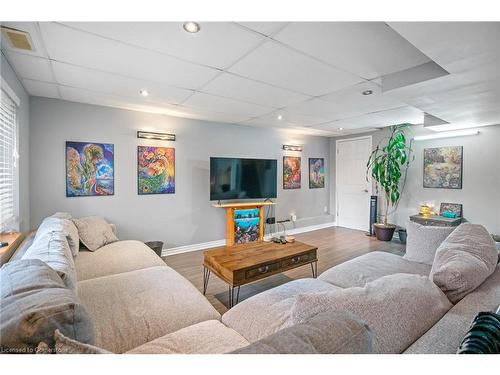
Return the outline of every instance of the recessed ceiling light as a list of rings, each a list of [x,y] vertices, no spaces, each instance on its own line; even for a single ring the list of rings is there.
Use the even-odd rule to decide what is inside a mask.
[[[142,97],[146,97],[150,94],[149,93],[147,90],[143,89],[139,91],[140,95],[144,96]]]
[[[277,116],[278,121],[279,120],[282,120],[283,118],[283,117],[281,114]]]
[[[189,21],[190,22],[185,22],[183,25],[183,27],[186,32],[193,33],[197,33],[200,29],[200,28],[199,24],[195,22]]]
[[[341,126],[338,130],[342,131],[343,129]]]
[[[366,90],[361,93],[366,96],[369,95],[370,95],[374,92],[371,90]]]

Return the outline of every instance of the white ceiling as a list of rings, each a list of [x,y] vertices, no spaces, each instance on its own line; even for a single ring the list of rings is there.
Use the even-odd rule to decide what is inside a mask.
[[[402,122],[422,123],[424,111],[459,127],[482,126],[500,123],[500,23],[448,22],[412,22],[408,23],[360,22],[202,22],[200,33],[186,34],[181,23],[107,22],[64,23],[44,22],[8,22],[3,25],[29,32],[36,50],[32,52],[13,50],[2,38],[2,50],[31,95],[221,122],[236,123],[252,126],[288,128],[298,132],[328,136],[361,132]],[[382,77],[419,66],[432,60],[451,74],[384,92],[380,89]],[[151,94],[144,98],[138,93],[143,88]],[[361,95],[365,90],[372,90],[372,95]]]

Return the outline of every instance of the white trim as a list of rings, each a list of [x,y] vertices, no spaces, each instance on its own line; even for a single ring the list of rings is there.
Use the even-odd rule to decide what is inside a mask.
[[[333,213],[336,223],[339,219],[338,214],[338,169],[338,144],[341,142],[351,141],[355,140],[368,139],[370,140],[370,154],[373,149],[373,135],[366,135],[368,136],[363,136],[347,138],[337,139],[335,145],[336,146],[335,151],[335,156],[334,154],[335,160],[335,208],[334,206],[335,212]],[[369,189],[370,195],[373,195],[373,183],[371,174],[368,174],[370,188]],[[369,205],[368,208],[369,211]],[[356,229],[358,228],[353,228]]]
[[[1,88],[10,98],[16,105],[18,107],[20,106],[20,102],[21,103],[19,98],[11,88],[4,78],[2,76],[1,81]]]
[[[170,248],[162,250],[162,257],[167,256],[208,249],[216,247],[220,247],[226,244],[226,240],[217,240],[213,241],[201,243]],[[318,230],[336,226],[336,222],[329,222],[321,224],[314,225],[286,230],[287,235],[303,233]]]

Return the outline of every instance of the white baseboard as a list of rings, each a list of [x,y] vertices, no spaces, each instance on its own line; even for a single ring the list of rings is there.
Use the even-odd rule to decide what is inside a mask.
[[[218,240],[195,244],[182,246],[172,248],[162,249],[162,257],[167,256],[184,253],[195,251],[203,250],[216,247],[224,246],[226,243],[225,239],[221,240]],[[323,229],[331,227],[336,226],[336,222],[329,222],[321,224],[285,230],[288,235],[303,233]]]

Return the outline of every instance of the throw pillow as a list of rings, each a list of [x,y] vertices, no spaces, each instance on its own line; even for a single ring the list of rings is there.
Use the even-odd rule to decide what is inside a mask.
[[[74,260],[68,243],[64,234],[58,231],[44,231],[39,235],[35,236],[35,239],[31,245],[26,251],[21,259],[39,259],[44,262],[50,267],[57,272],[64,282],[66,286],[76,291],[76,272]]]
[[[47,232],[58,231],[65,235],[71,250],[73,257],[77,257],[79,250],[79,244],[80,240],[79,237],[78,230],[72,221],[68,219],[51,216],[44,219],[40,225],[37,231],[35,238]]]
[[[373,353],[401,353],[437,322],[452,306],[442,291],[425,276],[406,274],[395,274],[382,277],[367,284],[363,287],[355,287],[320,293],[311,293],[299,295],[292,309],[291,314],[293,323],[299,324],[322,312],[338,312],[347,311],[357,316],[365,322],[374,333]]]
[[[437,250],[434,262],[429,276],[434,283],[442,289],[452,303],[456,303],[483,283],[495,270],[498,259],[494,241],[488,232],[483,226],[467,223],[463,223],[445,240]]]
[[[56,271],[40,260],[36,259],[25,259],[6,263],[0,270],[0,351],[11,353],[29,353],[34,354],[40,342],[44,342],[51,348],[55,348],[54,331],[58,330],[68,337],[92,345],[95,341],[92,323],[84,307],[80,302],[73,291],[66,287]]]
[[[78,230],[81,242],[91,251],[95,251],[105,245],[119,240],[118,239],[112,230],[112,226],[101,217],[95,216],[90,216],[78,219],[72,219]]]
[[[426,226],[410,221],[407,226],[407,232],[406,253],[403,257],[407,260],[430,265],[433,263],[436,251],[441,244],[456,227],[448,227]]]

